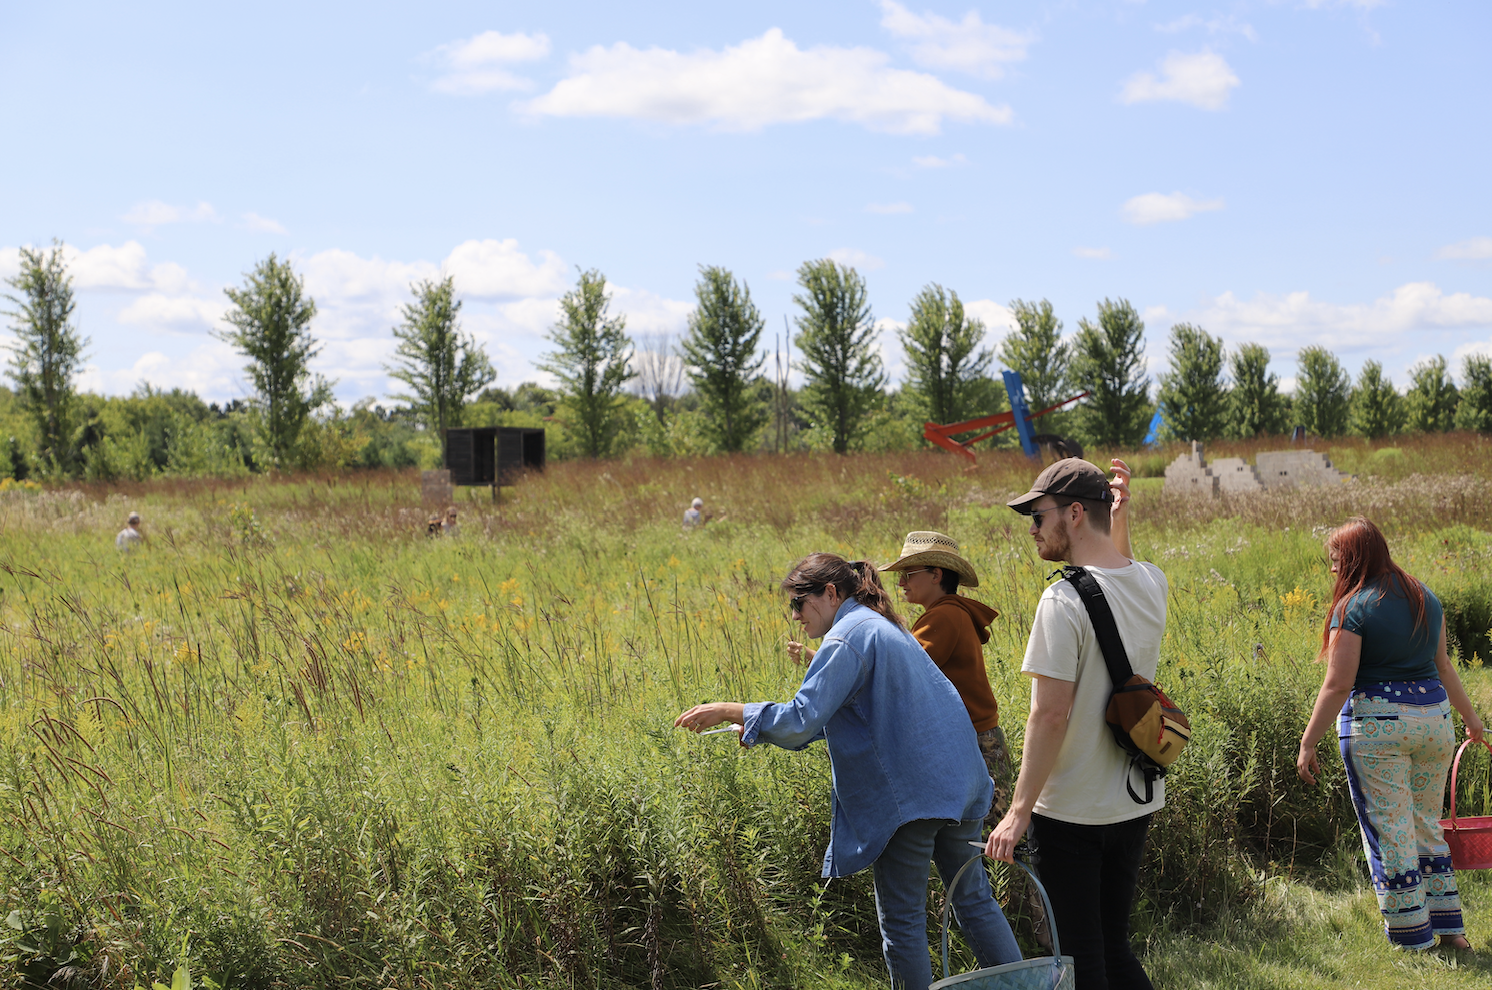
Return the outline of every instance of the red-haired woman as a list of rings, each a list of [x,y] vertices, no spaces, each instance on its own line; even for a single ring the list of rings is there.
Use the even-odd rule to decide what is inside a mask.
[[[1327,659],[1328,671],[1300,745],[1296,769],[1303,780],[1313,784],[1319,771],[1316,746],[1337,718],[1340,747],[1371,873],[1390,943],[1406,949],[1430,949],[1438,935],[1442,947],[1468,949],[1458,892],[1439,818],[1455,737],[1450,712],[1453,707],[1461,716],[1470,737],[1481,741],[1485,731],[1449,658],[1442,607],[1431,591],[1391,561],[1386,539],[1374,524],[1359,516],[1333,531],[1325,543],[1336,579],[1318,658]]]

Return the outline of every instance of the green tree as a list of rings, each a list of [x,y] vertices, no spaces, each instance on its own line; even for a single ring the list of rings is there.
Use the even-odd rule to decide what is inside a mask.
[[[1171,439],[1210,441],[1223,434],[1227,421],[1227,391],[1222,380],[1223,358],[1222,338],[1210,336],[1203,328],[1180,322],[1172,327],[1170,338],[1170,372],[1159,377],[1158,398],[1166,431]]]
[[[1061,339],[1062,322],[1055,317],[1052,304],[1044,299],[1036,304],[1017,299],[1011,303],[1010,308],[1016,322],[1016,328],[1002,340],[998,352],[999,359],[1007,367],[1021,375],[1028,404],[1033,414],[1070,397],[1069,377],[1072,354],[1071,345]]]
[[[1374,439],[1400,432],[1404,426],[1407,414],[1404,399],[1394,387],[1390,379],[1383,375],[1381,364],[1375,360],[1369,360],[1364,363],[1350,401],[1349,426],[1354,434]]]
[[[1442,432],[1450,430],[1454,426],[1456,409],[1459,399],[1458,391],[1448,372],[1446,359],[1438,354],[1435,358],[1416,364],[1411,370],[1411,384],[1406,399],[1408,429],[1417,432]]]
[[[1471,354],[1464,357],[1461,377],[1463,382],[1456,414],[1455,424],[1458,429],[1471,430],[1485,433],[1492,432],[1492,357],[1480,354]]]
[[[879,399],[886,380],[879,356],[874,349],[875,331],[864,280],[854,269],[829,259],[806,262],[798,270],[798,285],[805,291],[792,297],[803,312],[795,321],[800,331],[794,341],[803,356],[799,365],[806,379],[801,402],[811,419],[829,431],[835,453],[845,453],[864,427],[864,416]]]
[[[1312,433],[1324,438],[1330,438],[1342,435],[1346,430],[1348,423],[1351,384],[1349,378],[1334,355],[1323,347],[1309,346],[1299,351],[1297,357],[1297,385],[1294,397],[1294,411],[1299,423]]]
[[[1078,428],[1090,442],[1103,446],[1137,447],[1144,439],[1152,412],[1144,359],[1144,325],[1134,307],[1126,300],[1111,301],[1106,299],[1099,304],[1097,324],[1081,318],[1075,339],[1071,374],[1073,386],[1092,393],[1077,411]]]
[[[730,271],[717,266],[701,266],[695,289],[698,305],[689,318],[687,334],[679,346],[690,381],[702,405],[707,436],[716,448],[733,453],[744,449],[767,420],[767,408],[758,401],[754,384],[766,357],[757,351],[765,323],[749,294],[749,287],[738,283]]]
[[[908,377],[903,390],[911,394],[902,398],[915,398],[930,421],[942,424],[964,421],[983,409],[977,405],[987,394],[986,380],[992,356],[988,350],[979,349],[987,331],[982,321],[967,317],[957,293],[934,283],[923,288],[913,300],[907,327],[899,333],[908,361]]]
[[[1232,386],[1228,394],[1228,432],[1235,437],[1244,438],[1285,433],[1289,426],[1287,398],[1280,393],[1278,376],[1269,372],[1270,354],[1265,346],[1253,342],[1241,346],[1228,357]]]
[[[15,337],[9,364],[9,376],[15,384],[20,408],[34,420],[38,429],[40,459],[55,470],[66,469],[69,458],[70,412],[75,396],[75,378],[90,340],[81,337],[71,321],[75,308],[71,276],[67,274],[61,243],[55,242],[50,252],[21,247],[19,274],[5,281],[20,294],[4,296],[18,308],[4,312],[13,319],[10,328]]]
[[[403,306],[403,322],[392,330],[397,342],[394,365],[385,367],[391,377],[405,383],[413,394],[394,394],[390,398],[408,403],[417,417],[443,438],[445,429],[461,426],[467,400],[495,380],[496,374],[483,348],[470,335],[462,334],[457,318],[462,304],[454,295],[453,279],[449,276],[438,282],[427,280],[411,287],[415,300]]]
[[[247,274],[244,288],[224,290],[233,305],[224,318],[234,328],[215,335],[234,346],[249,362],[244,369],[254,386],[258,414],[257,436],[272,466],[281,467],[296,462],[302,432],[310,413],[332,401],[332,382],[310,372],[309,363],[321,350],[310,333],[310,323],[316,313],[315,301],[304,293],[304,283],[288,261],[281,263],[273,253]]]
[[[573,421],[572,428],[583,455],[595,459],[609,455],[621,425],[621,391],[629,377],[632,343],[625,333],[625,316],[608,317],[611,298],[606,292],[606,278],[597,270],[581,271],[576,287],[561,298],[561,319],[552,328],[548,337],[559,349],[544,355],[537,367],[558,377],[565,395],[563,407]]]

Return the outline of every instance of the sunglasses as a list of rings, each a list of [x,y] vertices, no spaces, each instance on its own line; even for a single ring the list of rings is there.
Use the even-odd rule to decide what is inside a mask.
[[[801,613],[803,605],[808,597],[811,597],[811,593],[806,593],[790,598],[790,612],[795,613]]]
[[[1044,521],[1044,517],[1046,514],[1066,508],[1066,506],[1055,506],[1033,511],[1029,515],[1035,520],[1035,524],[1038,529],[1042,528]]]

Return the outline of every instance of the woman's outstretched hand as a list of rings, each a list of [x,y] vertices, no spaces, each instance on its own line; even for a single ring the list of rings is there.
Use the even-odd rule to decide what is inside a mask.
[[[737,723],[735,727],[739,736],[743,729],[741,724],[745,721],[743,704],[732,702],[717,702],[697,705],[683,712],[675,721],[675,726],[685,728],[698,734],[721,723],[730,722]]]

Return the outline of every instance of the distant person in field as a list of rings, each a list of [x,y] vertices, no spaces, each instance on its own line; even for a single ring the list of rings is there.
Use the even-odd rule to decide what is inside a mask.
[[[1325,545],[1336,580],[1317,658],[1327,660],[1327,672],[1299,746],[1297,767],[1300,778],[1313,785],[1320,772],[1316,746],[1329,731],[1337,737],[1373,883],[1390,944],[1409,950],[1430,949],[1438,937],[1441,948],[1470,949],[1448,845],[1439,819],[1455,742],[1452,708],[1460,714],[1469,739],[1485,742],[1485,726],[1467,695],[1449,655],[1443,608],[1432,591],[1391,561],[1385,537],[1372,522],[1358,516],[1330,533]]]
[[[1028,835],[1037,872],[1049,895],[1061,948],[1073,957],[1077,990],[1153,987],[1130,944],[1130,916],[1150,819],[1166,803],[1163,777],[1141,797],[1131,785],[1130,759],[1111,734],[1104,715],[1114,687],[1087,608],[1070,581],[1058,580],[1048,586],[1038,602],[1022,668],[1032,678],[1032,694],[1019,772],[1009,810],[986,842],[989,856],[1011,863],[1020,838]],[[1007,504],[1030,519],[1028,529],[1041,560],[1083,567],[1102,588],[1135,673],[1154,681],[1165,629],[1168,582],[1157,566],[1134,560],[1128,535],[1129,471],[1122,461],[1114,460],[1114,480],[1088,461],[1065,457],[1040,472],[1030,491]]]
[[[823,739],[831,760],[833,821],[822,873],[826,877],[844,877],[871,867],[885,960],[894,987],[924,990],[933,982],[926,927],[928,875],[934,863],[945,884],[975,855],[993,790],[972,725],[957,691],[904,626],[872,563],[816,552],[795,565],[781,584],[806,637],[823,638],[795,697],[787,703],[718,702],[690,707],[674,723],[697,733],[721,723],[733,722],[743,747],[766,743],[797,751]],[[955,917],[981,968],[1018,961],[1022,955],[983,870],[970,871],[952,894]]]
[[[702,498],[696,497],[692,500],[690,507],[683,513],[683,526],[688,530],[702,525],[704,521],[703,512],[702,512],[704,504]]]
[[[138,512],[131,511],[128,515],[125,527],[116,535],[116,547],[121,551],[129,551],[144,544],[144,536],[140,529],[141,523],[141,518]]]
[[[450,506],[447,510],[443,521],[441,525],[441,535],[455,539],[459,534],[458,511],[455,506]]]

